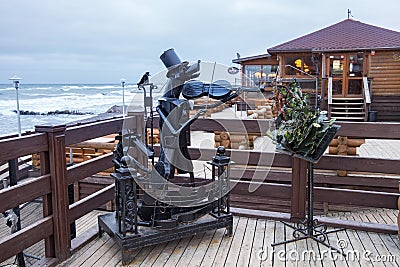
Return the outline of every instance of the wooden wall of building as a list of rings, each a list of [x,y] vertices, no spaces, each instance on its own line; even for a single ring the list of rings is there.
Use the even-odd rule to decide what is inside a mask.
[[[372,83],[372,96],[400,96],[400,50],[395,51],[376,51],[376,54],[370,56],[370,70],[369,77],[373,78]]]
[[[371,83],[372,99],[371,110],[377,111],[377,121],[400,121],[400,50],[397,51],[376,51],[376,54],[370,56],[370,70],[369,77],[373,78]]]

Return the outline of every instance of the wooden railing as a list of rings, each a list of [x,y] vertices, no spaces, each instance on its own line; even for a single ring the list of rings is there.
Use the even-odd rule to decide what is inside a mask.
[[[124,118],[112,118],[70,127],[62,126],[36,126],[36,132],[22,137],[2,138],[0,142],[0,161],[5,162],[35,153],[40,153],[40,176],[0,191],[0,213],[37,199],[43,199],[43,217],[33,224],[19,231],[0,239],[0,263],[40,241],[45,239],[45,258],[36,264],[52,265],[68,258],[73,251],[86,242],[96,234],[98,228],[93,228],[90,232],[71,240],[70,235],[70,223],[114,198],[114,185],[109,186],[79,201],[69,205],[68,200],[68,186],[82,179],[112,167],[112,153],[101,156],[67,168],[66,164],[65,147],[72,144],[121,131],[123,123],[129,123],[132,127],[136,127],[136,116]]]
[[[332,103],[333,103],[332,98],[332,94],[333,96],[332,92],[333,88],[332,89],[333,84],[332,77],[329,77],[328,80],[328,115],[329,119],[331,117]]]
[[[284,154],[277,153],[237,150],[228,151],[236,165],[232,166],[231,177],[235,181],[235,186],[231,192],[232,207],[253,210],[253,212],[246,212],[246,215],[256,214],[284,220],[297,220],[305,217],[305,200],[306,168],[304,164]],[[368,158],[355,156],[324,155],[316,166],[315,181],[315,199],[317,208],[322,210],[324,205],[333,206],[366,207],[396,209],[399,195],[398,186],[400,179],[399,159]],[[394,123],[340,122],[341,128],[338,135],[352,137],[372,139],[399,139],[400,123]],[[190,129],[210,132],[217,131],[230,131],[234,132],[243,131],[254,133],[265,133],[269,127],[267,121],[248,120],[208,119],[198,119]],[[327,220],[330,225],[381,232],[395,233],[399,228],[395,225],[376,224],[337,220]],[[202,160],[208,160],[216,152],[212,149],[191,148],[190,152],[193,157]],[[346,170],[350,172],[358,172],[357,176],[348,176],[342,177],[335,174],[336,170]],[[255,177],[259,185],[258,189],[250,194],[249,185]],[[268,161],[273,158],[270,170],[268,172]],[[261,213],[254,210],[272,211],[272,213]],[[381,174],[389,174],[396,175],[389,178]],[[156,121],[153,125],[159,125]]]
[[[96,229],[71,241],[69,224],[80,217],[114,198],[114,186],[111,185],[69,206],[67,193],[69,185],[112,166],[112,154],[107,154],[70,167],[66,167],[65,146],[121,131],[123,121],[126,128],[135,129],[143,134],[144,128],[143,115],[127,117],[124,122],[122,118],[113,118],[72,127],[58,126],[44,126],[36,127],[36,132],[25,136],[0,139],[0,161],[4,162],[35,153],[41,153],[41,176],[0,191],[0,213],[22,204],[39,198],[43,198],[43,218],[20,231],[0,239],[0,263],[41,240],[45,240],[45,258],[40,263],[51,265],[68,258],[76,249],[96,234]],[[232,166],[232,179],[236,184],[231,193],[232,211],[250,216],[264,216],[285,220],[297,220],[305,217],[305,186],[306,168],[302,162],[287,155],[276,153],[255,151],[227,150],[237,165]],[[376,173],[400,174],[399,160],[325,155],[316,166],[315,186],[315,200],[319,203],[327,203],[331,205],[351,205],[382,208],[397,209],[399,178],[383,178]],[[342,127],[338,135],[353,137],[397,139],[396,133],[400,132],[400,124],[392,123],[339,123]],[[198,130],[211,132],[216,131],[237,131],[241,129],[254,133],[265,133],[269,127],[266,120],[226,120],[199,119],[192,126],[193,131]],[[331,225],[393,233],[398,230],[396,225],[370,224],[330,219],[321,219]],[[191,157],[208,161],[215,153],[215,149],[190,148]],[[360,172],[358,177],[343,177],[327,174],[321,170],[338,170],[336,169]],[[254,183],[253,177],[257,175],[257,190],[249,193],[249,184]],[[273,169],[267,172],[261,168],[267,161],[271,161]],[[353,186],[355,189],[342,188]]]
[[[363,89],[364,107],[364,111],[365,113],[364,117],[364,121],[368,121],[368,115],[371,103],[371,99],[370,88],[369,84],[368,77],[363,77]]]

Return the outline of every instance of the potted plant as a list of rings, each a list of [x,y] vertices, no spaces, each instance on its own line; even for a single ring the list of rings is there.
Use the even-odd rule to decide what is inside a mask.
[[[269,131],[268,135],[277,143],[277,149],[284,152],[307,160],[316,163],[324,152],[335,135],[340,126],[334,125],[335,119],[328,119],[326,111],[320,111],[319,109],[313,110],[310,105],[309,95],[303,95],[299,84],[295,79],[286,86],[277,86],[276,103],[280,104],[281,108],[275,121],[275,128]]]

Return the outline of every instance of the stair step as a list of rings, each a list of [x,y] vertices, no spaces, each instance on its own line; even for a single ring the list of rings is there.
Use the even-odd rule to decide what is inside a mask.
[[[330,105],[340,105],[344,106],[349,105],[364,105],[364,103],[349,102],[345,102],[347,103],[333,103]]]
[[[332,109],[339,110],[341,109],[346,110],[364,110],[364,108],[362,107],[342,107],[334,106],[336,107],[332,107]]]
[[[332,100],[342,101],[343,100],[355,100],[364,101],[364,99],[362,98],[332,98]]]
[[[330,118],[335,118],[337,120],[364,120],[364,117],[333,117],[333,116]]]
[[[342,112],[332,111],[331,114],[343,114],[347,115],[345,114],[350,115],[365,115],[365,113],[363,112]]]

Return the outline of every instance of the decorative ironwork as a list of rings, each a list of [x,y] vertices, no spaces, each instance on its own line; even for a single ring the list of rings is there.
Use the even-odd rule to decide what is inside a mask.
[[[314,177],[313,164],[310,160],[308,163],[307,172],[307,216],[305,220],[297,223],[294,225],[285,222],[281,222],[285,225],[293,229],[293,239],[275,243],[270,246],[276,246],[310,238],[319,243],[327,247],[344,255],[342,251],[336,247],[332,246],[328,243],[328,234],[345,230],[343,229],[337,229],[329,231],[327,230],[327,226],[324,224],[320,224],[317,219],[314,218],[314,191],[313,193],[314,185]]]

